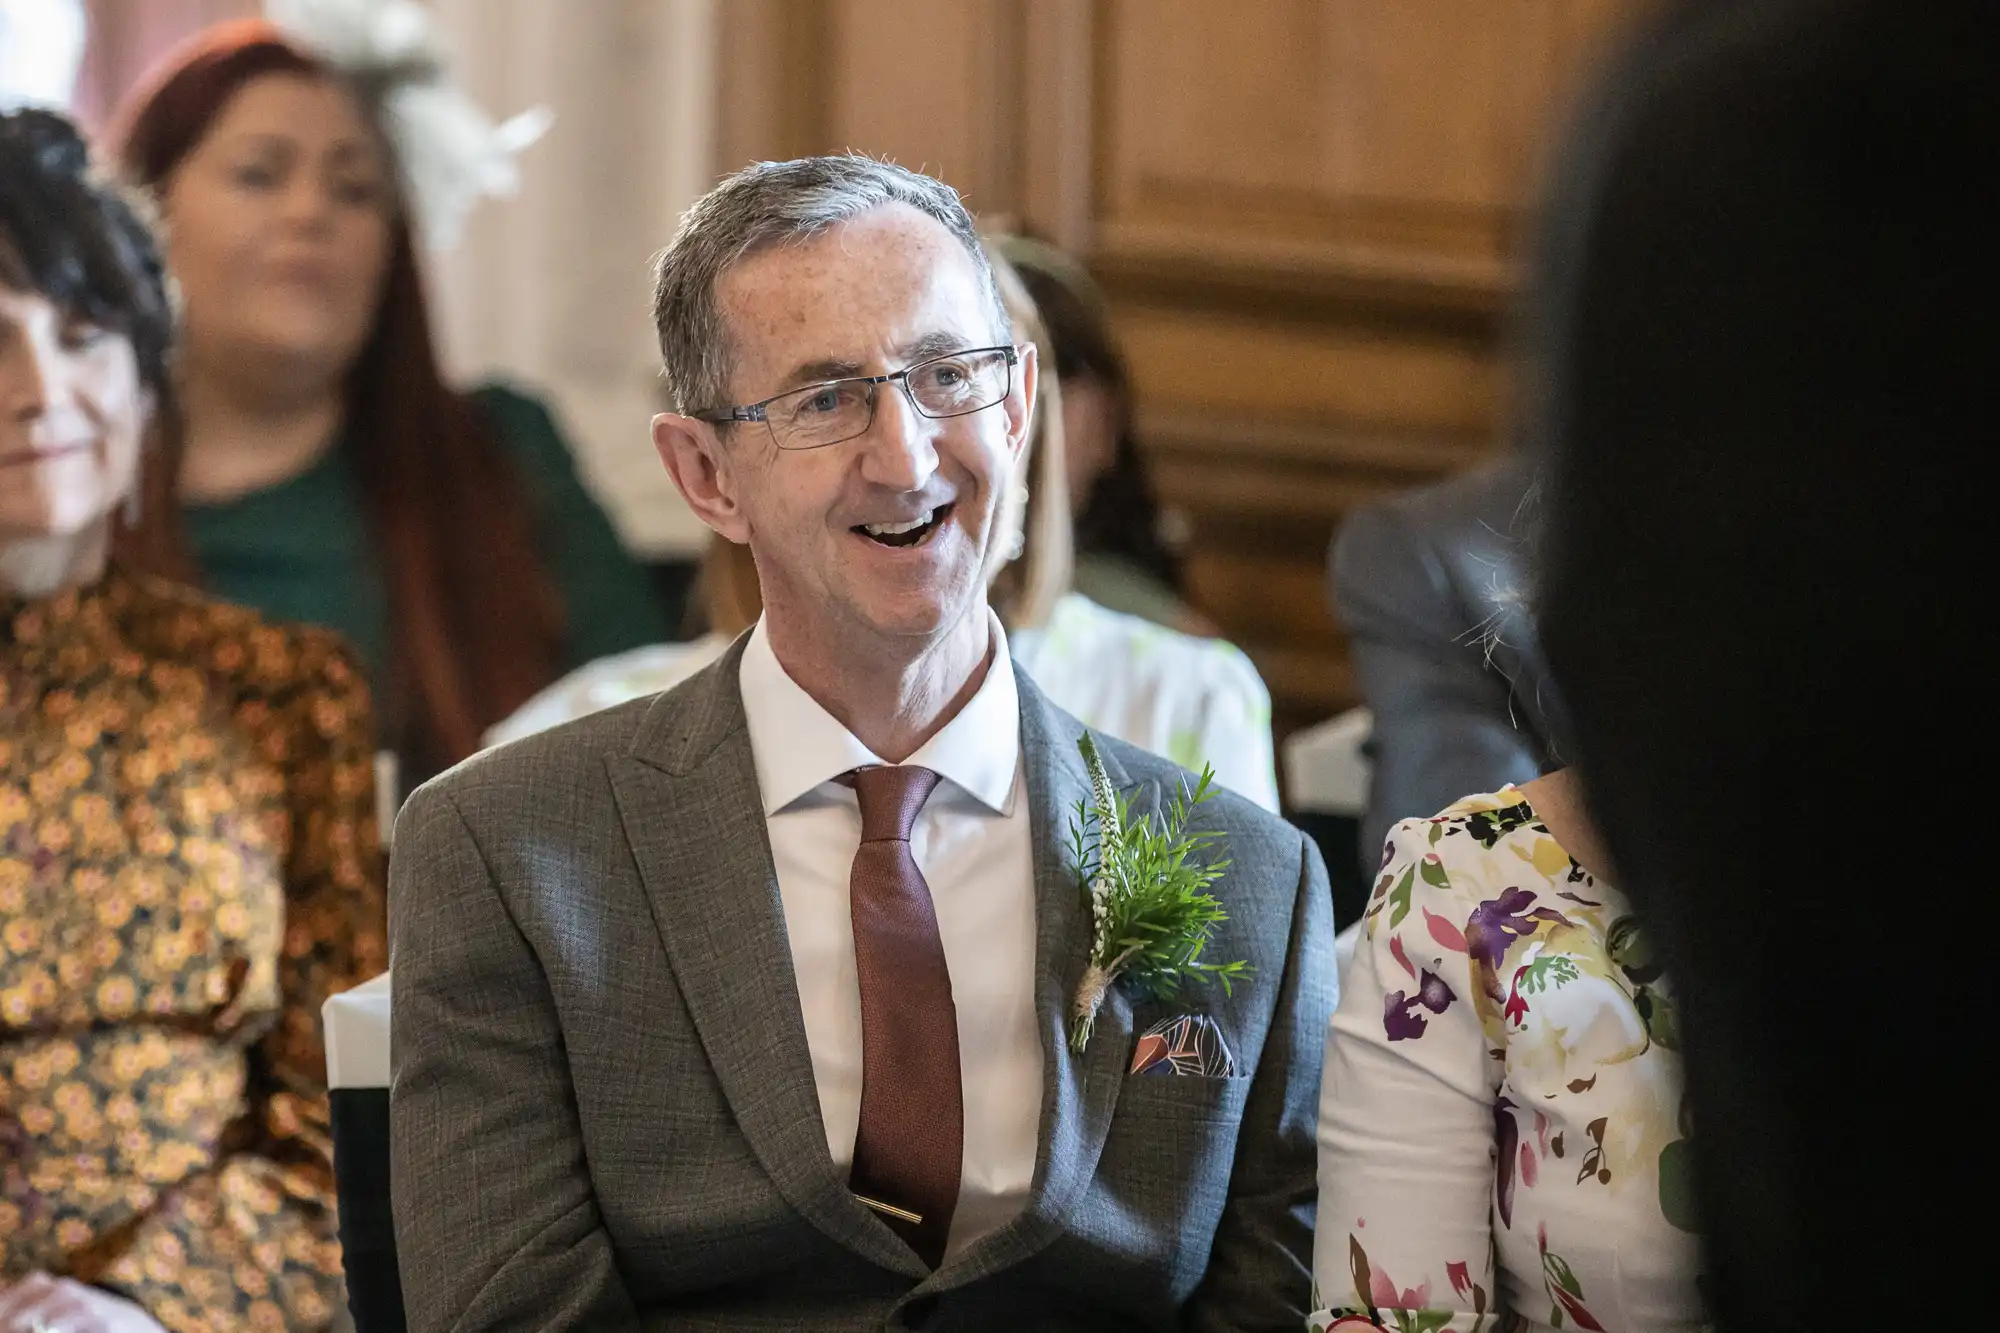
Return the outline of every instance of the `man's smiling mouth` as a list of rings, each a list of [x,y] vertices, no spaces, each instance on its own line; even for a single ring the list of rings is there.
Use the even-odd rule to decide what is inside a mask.
[[[881,545],[899,548],[920,546],[939,528],[952,511],[953,505],[948,503],[935,507],[908,521],[876,523],[858,525],[852,530]]]

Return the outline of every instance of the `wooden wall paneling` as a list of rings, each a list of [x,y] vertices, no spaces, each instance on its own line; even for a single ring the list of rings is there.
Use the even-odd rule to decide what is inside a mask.
[[[1269,0],[1249,6],[1216,6],[1200,0],[1106,0],[1101,10],[1108,64],[1096,255],[1112,267],[1157,263],[1209,272],[1232,271],[1251,286],[1284,293],[1349,284],[1488,312],[1499,306],[1509,285],[1510,228],[1520,192],[1516,160],[1539,129],[1538,109],[1551,82],[1565,0],[1416,0],[1392,6],[1372,0]]]
[[[1019,116],[1021,139],[1021,207],[1023,224],[1028,230],[1073,253],[1084,254],[1091,249],[1095,161],[1095,107],[1097,92],[1097,49],[1092,0],[1026,0],[1021,10],[1023,63]]]
[[[835,72],[821,141],[829,151],[851,149],[892,159],[943,178],[961,190],[974,210],[986,215],[1017,215],[1020,208],[1020,138],[1016,113],[1020,100],[1022,25],[1015,0],[950,0],[914,8],[897,0],[832,0],[827,58]]]
[[[1185,554],[1191,598],[1254,657],[1272,689],[1279,736],[1357,701],[1340,631],[1325,604],[1323,562],[1332,531],[1352,508],[1465,467],[1494,448],[1508,408],[1500,322],[1518,276],[1517,249],[1555,126],[1610,41],[1650,0],[1353,0],[941,0],[914,10],[882,0],[730,0],[726,7],[722,163],[851,147],[935,171],[961,189],[988,225],[1023,224],[1086,258],[1104,285],[1132,367],[1141,434],[1162,498],[1192,537]]]
[[[1490,334],[1437,334],[1369,319],[1304,319],[1254,305],[1227,309],[1113,297],[1113,312],[1132,367],[1135,390],[1142,404],[1232,411],[1252,420],[1323,419],[1394,424],[1450,432],[1489,429],[1503,389]]]
[[[1441,304],[1490,314],[1502,308],[1513,282],[1517,227],[1525,203],[1533,197],[1542,147],[1579,74],[1640,6],[1633,0],[1459,0],[1261,0],[1256,5],[1218,6],[1200,0],[1101,0],[1098,38],[1105,64],[1094,260],[1109,272],[1167,269],[1213,284],[1220,279],[1289,297],[1323,292],[1338,297],[1385,293],[1399,304]]]
[[[945,179],[963,192],[970,207],[990,226],[1015,226],[1031,208],[1072,235],[1087,212],[1088,159],[1066,156],[1078,117],[1088,117],[1088,86],[1055,57],[1088,25],[1084,0],[945,0],[915,9],[889,0],[730,0],[725,16],[722,157],[726,169],[754,159],[852,150],[890,159]],[[1037,48],[1034,100],[1051,111],[1031,124],[1027,116],[1030,42]]]
[[[718,169],[726,173],[758,160],[786,159],[824,150],[820,141],[836,72],[825,58],[831,15],[823,0],[725,0],[718,21],[717,132]]]
[[[1550,86],[1562,16],[1561,0],[1517,0],[1496,6],[1489,0],[1431,0],[1388,6],[1369,0],[1320,0],[1327,28],[1319,86],[1328,131],[1321,189],[1357,214],[1374,214],[1391,224],[1449,215],[1485,232],[1511,215],[1521,201],[1520,161]]]

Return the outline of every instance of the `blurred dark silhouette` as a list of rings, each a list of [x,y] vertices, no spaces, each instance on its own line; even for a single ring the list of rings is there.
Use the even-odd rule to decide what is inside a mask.
[[[1973,295],[1994,249],[1997,7],[1988,0],[1692,4],[1667,15],[1614,73],[1583,119],[1550,211],[1529,318],[1530,421],[1549,462],[1538,627],[1574,726],[1577,762],[1620,879],[1662,927],[1682,992],[1715,1312],[1726,1330],[1951,1323],[1983,1206],[1985,1100],[1970,1095],[1991,1028],[1975,912],[1987,886],[1989,776],[1964,743],[1991,690],[1986,570],[1997,337],[1991,297]]]

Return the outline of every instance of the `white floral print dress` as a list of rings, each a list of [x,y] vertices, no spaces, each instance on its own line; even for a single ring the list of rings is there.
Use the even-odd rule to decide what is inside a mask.
[[[1394,828],[1329,1036],[1320,1117],[1320,1188],[1311,1333],[1379,1329],[1431,1333],[1557,1328],[1641,1333],[1702,1327],[1688,1140],[1674,1002],[1641,922],[1619,891],[1583,871],[1553,838],[1518,789],[1466,798],[1431,819],[1406,821]]]

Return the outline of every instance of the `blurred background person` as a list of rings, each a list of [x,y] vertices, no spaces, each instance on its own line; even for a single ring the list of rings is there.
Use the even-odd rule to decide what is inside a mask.
[[[42,110],[0,114],[0,1330],[322,1329],[337,1316],[340,1287],[319,1011],[322,1000],[385,966],[384,903],[374,824],[368,691],[346,649],[327,630],[287,627],[133,571],[150,540],[173,532],[167,485],[177,444],[170,348],[173,319],[160,254],[138,205],[91,173],[84,143],[68,121]]]
[[[1358,848],[1364,873],[1374,875],[1390,829],[1402,819],[1427,815],[1466,795],[1530,781],[1558,764],[1560,712],[1524,605],[1526,519],[1534,464],[1512,455],[1460,477],[1359,510],[1343,521],[1330,554],[1329,587],[1373,725],[1367,745],[1373,775]]]
[[[1977,1225],[1992,1173],[1983,1124],[1992,1018],[1960,980],[1983,975],[1976,923],[1991,845],[1989,747],[1972,738],[1993,704],[1993,650],[1984,576],[1991,562],[1994,385],[2000,382],[2000,324],[1967,284],[1990,267],[2000,114],[1992,68],[2000,11],[1984,0],[1905,5],[1879,0],[1680,6],[1604,85],[1575,131],[1531,291],[1529,417],[1550,461],[1539,623],[1609,859],[1658,932],[1681,999],[1713,1305],[1723,1330],[1845,1329],[1951,1320],[1937,1281],[1984,1271],[1990,1246]]]
[[[1067,383],[1050,371],[1050,334],[1021,277],[1004,258],[1009,241],[988,242],[988,256],[1018,338],[1045,351],[1029,440],[1004,518],[1017,535],[1011,553],[989,572],[994,607],[1005,625],[1012,657],[1056,703],[1089,726],[1194,768],[1213,765],[1220,783],[1274,811],[1278,808],[1268,695],[1250,660],[1226,642],[1187,635],[1133,615],[1108,610],[1073,588]],[[763,609],[750,550],[715,538],[707,548],[701,584],[711,631],[693,642],[652,645],[590,665],[555,684],[489,733],[489,744],[513,740],[636,697],[670,688],[719,656],[732,640],[753,625]]]
[[[356,646],[382,703],[384,742],[400,756],[403,789],[476,749],[480,734],[565,670],[607,653],[664,638],[664,624],[648,580],[579,481],[568,449],[546,409],[531,396],[495,385],[462,394],[441,378],[417,258],[417,186],[450,147],[411,139],[413,116],[383,117],[400,80],[440,78],[424,50],[396,65],[363,52],[342,67],[304,41],[259,21],[241,21],[206,31],[172,54],[119,114],[117,138],[124,169],[158,197],[186,318],[181,375],[187,438],[179,479],[195,578],[213,592],[278,617],[334,627]]]
[[[1134,431],[1129,373],[1111,326],[1102,293],[1081,264],[1053,246],[1023,236],[1005,236],[995,243],[1042,314],[1049,366],[1066,386],[1062,409],[1069,494],[1075,525],[1075,586],[1095,604],[1196,635],[1214,635],[1217,627],[1185,601],[1180,561],[1164,539],[1160,509]]]

